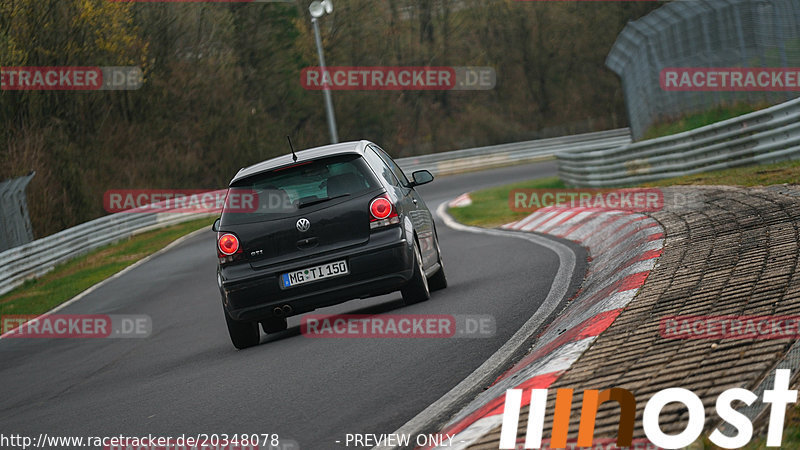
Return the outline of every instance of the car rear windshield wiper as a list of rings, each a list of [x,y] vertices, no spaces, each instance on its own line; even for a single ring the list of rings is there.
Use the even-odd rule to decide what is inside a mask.
[[[318,204],[332,200],[348,196],[351,194],[347,193],[346,194],[342,194],[337,196],[324,198],[322,199],[313,200],[301,203],[298,205],[298,209],[313,205]]]

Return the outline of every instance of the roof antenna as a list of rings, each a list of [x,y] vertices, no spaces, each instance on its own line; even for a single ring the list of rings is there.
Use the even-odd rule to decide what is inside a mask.
[[[295,152],[291,139],[289,135],[286,136],[290,146],[292,152],[293,158],[293,162],[296,162],[298,158]]]

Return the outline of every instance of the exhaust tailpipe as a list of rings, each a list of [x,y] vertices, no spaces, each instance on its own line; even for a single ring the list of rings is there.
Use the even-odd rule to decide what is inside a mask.
[[[293,309],[290,305],[284,305],[282,308],[284,314],[288,316],[289,315],[292,313]]]
[[[284,314],[284,310],[280,307],[275,307],[273,311],[274,315],[278,317],[282,317]]]

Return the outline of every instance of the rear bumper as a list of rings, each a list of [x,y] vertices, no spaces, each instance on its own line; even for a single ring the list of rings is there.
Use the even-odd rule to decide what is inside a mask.
[[[220,269],[221,292],[226,311],[232,319],[243,321],[258,321],[275,316],[275,307],[291,306],[291,316],[354,299],[383,294],[398,290],[413,276],[413,248],[407,240],[401,226],[374,234],[368,243],[354,248],[311,257],[290,263],[263,269],[253,269],[248,266],[244,274],[242,266],[232,270]],[[346,260],[350,273],[344,276],[310,283],[287,289],[281,289],[280,276],[284,273],[338,260]]]

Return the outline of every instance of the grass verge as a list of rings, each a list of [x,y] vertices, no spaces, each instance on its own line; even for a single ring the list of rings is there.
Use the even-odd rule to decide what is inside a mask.
[[[647,140],[679,133],[695,129],[762,109],[768,107],[768,104],[754,105],[746,103],[735,103],[737,104],[721,106],[701,113],[690,114],[674,121],[656,124],[650,127],[644,134],[643,139]]]
[[[531,212],[513,212],[509,206],[509,197],[511,189],[553,189],[566,187],[557,177],[552,177],[522,182],[478,191],[470,193],[472,204],[465,207],[450,208],[449,213],[458,221],[467,225],[487,227],[494,227],[522,219]],[[662,180],[642,185],[648,187],[663,187],[675,185],[732,185],[749,187],[788,183],[793,184],[800,182],[800,161],[788,161],[774,164],[728,169]]]
[[[467,225],[487,227],[494,227],[527,217],[531,212],[515,212],[511,210],[509,203],[509,194],[512,189],[549,189],[564,188],[565,186],[558,177],[546,178],[516,183],[499,187],[476,191],[470,194],[473,203],[468,206],[449,209],[449,213],[458,221]]]
[[[756,186],[763,186],[788,183],[795,184],[800,182],[800,161],[788,161],[766,165],[749,166],[697,174],[661,180],[645,184],[649,187],[660,187],[676,185],[731,185],[751,187]]]
[[[42,314],[72,298],[90,287],[163,248],[170,243],[183,236],[199,229],[212,226],[213,219],[204,218],[140,234],[119,242],[102,247],[87,254],[66,262],[39,278],[26,281],[23,285],[0,297],[0,315],[17,314]]]

